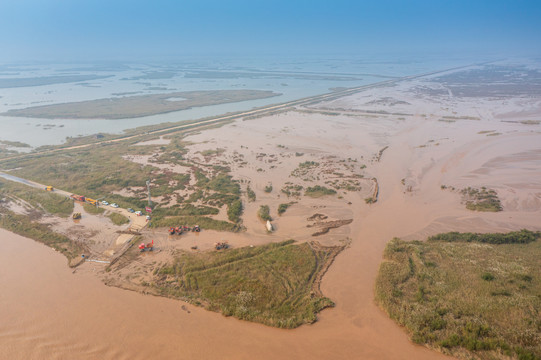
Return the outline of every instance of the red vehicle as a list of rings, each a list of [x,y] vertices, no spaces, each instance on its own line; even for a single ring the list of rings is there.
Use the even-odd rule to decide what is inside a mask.
[[[78,201],[84,202],[85,200],[85,196],[75,195],[77,194],[71,194],[70,197],[71,198]]]
[[[181,235],[182,233],[182,227],[176,227],[175,230],[178,235]]]
[[[152,242],[145,245],[145,243],[141,243],[138,247],[142,253],[143,252],[146,250],[151,251],[153,250],[153,239]]]

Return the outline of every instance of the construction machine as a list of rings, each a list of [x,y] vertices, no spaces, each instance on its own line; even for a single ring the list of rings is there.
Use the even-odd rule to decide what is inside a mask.
[[[229,244],[226,242],[218,242],[216,243],[215,244],[215,249],[218,250],[224,249],[224,250],[229,248]]]
[[[145,244],[144,242],[139,245],[138,247],[142,253],[143,252],[146,250],[151,251],[153,250],[153,239],[152,242]]]
[[[97,204],[97,200],[92,199],[87,197],[85,200],[86,202],[96,206]]]
[[[71,194],[70,197],[71,198],[75,200],[83,202],[85,201],[85,197],[83,196],[78,195],[74,194]]]

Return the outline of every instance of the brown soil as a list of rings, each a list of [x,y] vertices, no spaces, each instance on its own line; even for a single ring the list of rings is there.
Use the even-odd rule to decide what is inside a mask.
[[[307,225],[307,227],[311,227],[315,226],[319,228],[319,231],[316,232],[311,235],[314,236],[318,236],[326,234],[332,229],[338,228],[342,226],[350,224],[354,220],[352,219],[349,219],[345,220],[340,220],[324,222],[319,222],[313,225]]]
[[[324,220],[328,218],[329,217],[323,214],[317,213],[307,218],[307,221],[319,221]]]

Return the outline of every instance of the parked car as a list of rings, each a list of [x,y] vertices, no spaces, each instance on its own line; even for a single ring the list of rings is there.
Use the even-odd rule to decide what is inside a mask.
[[[142,215],[142,211],[137,211],[134,213],[138,216],[141,216]]]
[[[110,204],[106,201],[101,201],[101,205],[105,205],[106,206]]]
[[[150,215],[147,215],[146,218],[147,222],[148,221],[151,219]]]
[[[132,213],[136,212],[131,208],[128,208],[127,211],[131,213]]]
[[[114,203],[110,204],[110,206],[114,208],[118,208],[120,206],[118,204]]]

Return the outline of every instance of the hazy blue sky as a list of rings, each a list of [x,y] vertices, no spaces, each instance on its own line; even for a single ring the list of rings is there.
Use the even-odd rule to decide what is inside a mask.
[[[419,52],[475,53],[495,55],[538,55],[541,51],[541,0],[377,0],[371,1],[317,0],[72,0],[0,0],[0,60],[8,61],[19,60],[122,59],[154,58],[206,54],[235,54],[258,55],[291,53],[320,55]]]

